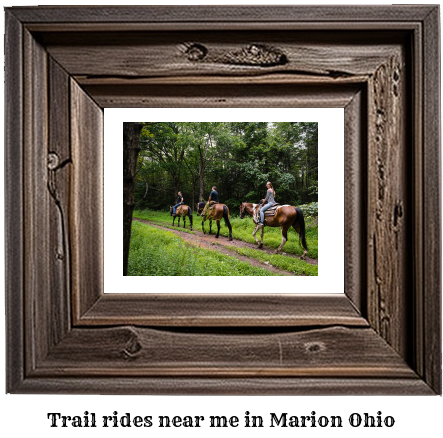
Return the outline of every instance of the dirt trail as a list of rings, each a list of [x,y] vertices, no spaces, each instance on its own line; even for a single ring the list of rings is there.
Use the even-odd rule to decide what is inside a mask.
[[[230,248],[235,247],[257,249],[257,245],[238,240],[228,241],[226,236],[221,236],[217,239],[214,234],[203,234],[203,232],[198,230],[193,230],[194,234],[182,231],[183,228],[176,227],[172,228],[155,224],[151,221],[135,218],[133,220],[148,224],[157,228],[167,230],[175,233],[185,240],[193,244],[204,248],[222,252],[227,255],[233,256],[254,266],[263,268],[279,275],[296,275],[292,273],[275,267],[262,262],[256,259],[250,258],[239,254]],[[319,264],[317,260],[307,257],[305,261],[314,265]],[[261,250],[272,255],[274,250],[266,248]],[[296,258],[301,258],[297,256],[283,252],[285,256]],[[189,230],[189,224],[187,224],[187,230]]]

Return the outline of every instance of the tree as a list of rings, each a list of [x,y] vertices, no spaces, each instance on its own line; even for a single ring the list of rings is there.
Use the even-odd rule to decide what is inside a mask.
[[[271,180],[276,190],[278,202],[295,205],[317,201],[318,171],[318,124],[313,122],[164,122],[157,124],[141,135],[142,148],[139,157],[136,192],[137,206],[155,209],[167,209],[179,189],[183,192],[186,200],[193,205],[201,198],[207,196],[210,187],[215,184],[224,202],[232,209],[237,209],[240,202],[247,200],[255,202],[264,197],[265,183]]]
[[[143,123],[131,122],[124,122],[123,125],[123,275],[127,276],[127,269],[129,253],[132,219],[135,202],[134,203],[135,180],[138,156],[140,148],[139,143],[141,131],[143,127]]]
[[[163,122],[157,124],[141,137],[142,148],[147,157],[157,161],[171,178],[173,182],[175,196],[180,189],[181,179],[184,162],[184,158],[187,146],[186,142],[180,141],[180,124],[173,122]]]
[[[317,190],[314,188],[318,186],[318,122],[276,122],[274,135],[281,138],[286,145],[286,159],[288,165],[288,169],[295,179],[294,189],[299,193],[302,203],[318,201]]]
[[[132,220],[133,212],[135,204],[135,181],[137,170],[137,165],[140,148],[140,136],[143,128],[156,124],[157,123],[129,122],[124,122],[123,125],[123,275],[127,276],[127,269],[129,254]]]

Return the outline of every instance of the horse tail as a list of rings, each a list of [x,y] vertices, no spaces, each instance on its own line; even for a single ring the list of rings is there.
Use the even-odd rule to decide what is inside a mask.
[[[306,241],[305,230],[305,223],[304,216],[302,211],[299,207],[295,207],[295,210],[297,214],[295,223],[296,221],[298,224],[300,229],[299,236],[303,247],[306,251],[308,250]]]
[[[190,206],[188,206],[188,214],[190,221],[191,228],[192,230],[193,222],[192,210]]]
[[[227,226],[229,230],[229,240],[232,240],[232,227],[230,223],[229,216],[229,210],[227,206],[225,205],[223,205],[223,217]]]
[[[229,210],[227,206],[225,205],[223,205],[223,216],[226,221],[226,217],[229,221]]]

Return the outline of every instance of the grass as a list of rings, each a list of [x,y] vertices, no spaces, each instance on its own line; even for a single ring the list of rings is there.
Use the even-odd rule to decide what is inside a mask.
[[[267,262],[274,267],[291,272],[296,275],[301,275],[318,276],[318,265],[313,265],[297,258],[289,257],[279,254],[269,254],[257,249],[234,247],[229,248],[239,254],[247,257],[256,259],[264,263]]]
[[[234,239],[241,240],[250,243],[255,243],[252,233],[254,229],[254,224],[251,217],[247,216],[243,220],[238,217],[231,217],[232,233]],[[306,237],[308,248],[308,257],[318,259],[318,230],[317,221],[309,217],[305,219],[306,223]],[[154,211],[147,209],[142,211],[138,210],[134,212],[134,217],[152,221],[159,225],[172,227],[172,218],[168,212],[158,211]],[[301,256],[303,252],[298,235],[292,227],[288,232],[288,240],[283,249],[284,252]],[[280,228],[275,228],[265,227],[264,236],[264,247],[268,248],[275,249],[281,244],[281,233]],[[201,230],[201,218],[194,213],[194,224],[193,229]],[[229,232],[222,218],[221,223],[220,234],[227,237]],[[212,227],[212,233],[216,232],[217,227],[214,221]],[[209,224],[207,220],[205,223],[205,230],[209,233]],[[189,230],[189,218],[187,218],[185,230]],[[180,225],[180,230],[184,231],[182,219]],[[258,238],[260,233],[256,233]],[[177,225],[177,218],[175,224]]]
[[[128,267],[128,275],[135,276],[200,276],[205,275],[224,276],[265,276],[276,275],[263,268],[254,267],[233,257],[222,254],[218,252],[204,249],[186,242],[178,236],[171,232],[158,229],[147,224],[135,222],[132,225],[131,244]]]

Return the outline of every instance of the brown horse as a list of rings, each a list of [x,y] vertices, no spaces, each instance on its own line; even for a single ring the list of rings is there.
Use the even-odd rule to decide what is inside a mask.
[[[173,215],[173,226],[174,226],[175,219],[177,215],[178,217],[178,228],[180,225],[180,218],[183,217],[183,228],[185,228],[186,224],[186,216],[188,216],[190,220],[190,229],[192,232],[193,221],[192,210],[189,206],[185,205],[181,205],[176,208],[176,211],[175,216],[172,212],[174,207],[170,207],[170,213],[172,217]]]
[[[271,227],[281,227],[282,242],[275,252],[276,254],[281,250],[288,239],[287,235],[288,229],[292,226],[299,235],[304,251],[301,259],[304,259],[307,253],[308,248],[307,247],[305,233],[305,223],[303,214],[300,208],[287,205],[285,205],[278,208],[274,216],[265,216],[265,225]],[[259,204],[246,203],[242,203],[240,207],[240,218],[243,219],[246,213],[254,217]],[[264,226],[256,223],[254,218],[254,223],[256,224],[253,235],[260,249],[263,247],[263,242]],[[259,228],[261,228],[261,244],[256,237],[256,234]]]
[[[229,236],[228,240],[232,242],[232,227],[230,223],[229,216],[229,210],[226,205],[217,203],[207,209],[206,217],[202,217],[202,228],[204,235],[205,233],[204,222],[209,218],[210,227],[209,234],[211,234],[212,228],[212,220],[215,220],[217,225],[217,232],[215,237],[218,238],[220,231],[220,221],[222,217],[223,217],[227,226],[229,230]],[[198,215],[202,215],[201,214],[206,204],[205,202],[200,202],[196,204],[196,210]]]

